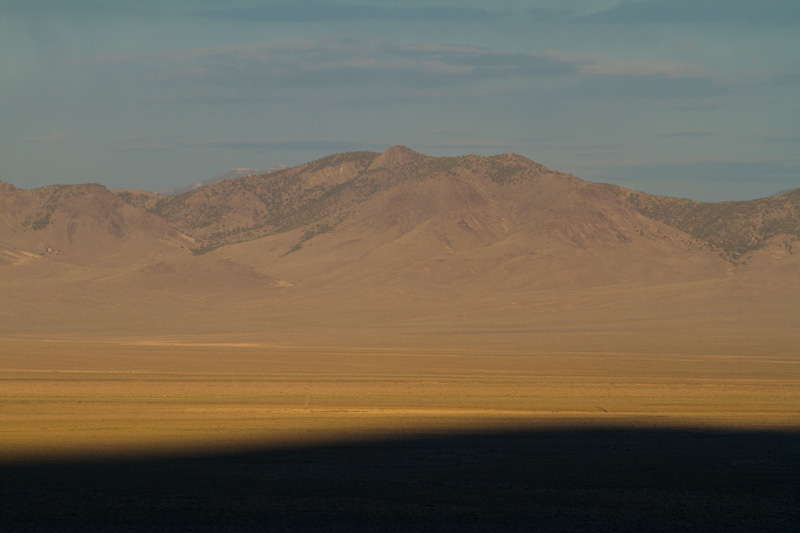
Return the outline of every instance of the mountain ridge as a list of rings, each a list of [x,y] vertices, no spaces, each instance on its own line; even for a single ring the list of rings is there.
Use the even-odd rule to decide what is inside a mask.
[[[0,334],[169,336],[276,339],[295,344],[311,334],[341,343],[400,342],[408,335],[426,345],[456,338],[466,344],[529,346],[545,339],[560,350],[615,349],[624,337],[647,351],[682,350],[680,343],[690,338],[696,347],[736,353],[746,348],[783,352],[796,350],[800,328],[796,294],[800,294],[800,227],[795,216],[800,199],[796,194],[750,202],[710,204],[644,194],[612,185],[593,183],[549,169],[519,155],[431,157],[400,146],[384,151],[335,154],[274,173],[227,180],[171,197],[138,190],[109,190],[100,185],[52,186],[28,191],[0,183]]]
[[[486,156],[431,157],[398,144],[382,152],[350,152],[334,154],[294,167],[219,181],[172,196],[127,189],[112,191],[117,198],[134,210],[130,212],[153,225],[155,217],[181,235],[194,253],[204,253],[225,246],[303,228],[302,236],[294,246],[298,248],[315,236],[333,230],[364,202],[412,182],[425,186],[450,188],[451,201],[435,208],[453,210],[459,201],[463,208],[488,197],[518,196],[528,196],[528,203],[517,211],[551,209],[578,193],[584,205],[600,201],[623,205],[644,216],[681,231],[733,261],[759,249],[776,236],[800,237],[800,203],[797,191],[778,196],[747,201],[710,203],[647,194],[613,185],[588,183],[574,176],[554,171],[515,153]],[[0,193],[4,198],[3,220],[7,226],[16,226],[15,234],[45,231],[58,210],[67,218],[78,216],[67,198],[95,194],[95,203],[112,201],[102,185],[47,186],[27,192],[10,184],[0,183]],[[409,193],[417,205],[406,206],[409,213],[419,208],[418,216],[432,208],[431,199]],[[122,231],[119,221],[108,212],[92,214],[102,219],[111,234]],[[474,230],[487,223],[468,214],[457,222]],[[403,199],[398,197],[385,209],[402,219]],[[14,220],[19,208],[12,208],[13,201],[35,207],[21,219]],[[561,217],[561,224],[569,223],[569,218]],[[60,230],[71,235],[67,227]]]

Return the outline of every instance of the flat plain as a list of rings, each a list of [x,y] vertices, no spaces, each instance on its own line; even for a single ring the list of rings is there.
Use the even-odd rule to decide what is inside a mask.
[[[478,349],[325,347],[215,342],[2,340],[0,400],[0,528],[17,531],[120,530],[262,531],[269,530],[607,531],[642,530],[791,531],[800,517],[800,435],[797,431],[800,396],[800,366],[796,357],[759,355],[566,353],[509,351],[489,354]]]
[[[482,353],[470,350],[335,348],[233,344],[3,341],[0,374],[0,452],[5,457],[68,457],[252,445],[327,442],[359,438],[394,438],[441,432],[576,426],[693,427],[740,429],[796,429],[800,405],[800,360],[786,356],[752,356],[585,353]]]
[[[342,153],[277,173],[222,182],[174,197],[94,186],[52,186],[30,191],[0,185],[0,530],[555,530],[795,530],[800,520],[800,256],[799,193],[750,201],[709,204],[647,195],[554,172],[520,156],[432,158],[399,146],[382,153]]]

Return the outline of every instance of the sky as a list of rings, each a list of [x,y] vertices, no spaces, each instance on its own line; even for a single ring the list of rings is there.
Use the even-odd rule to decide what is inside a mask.
[[[100,183],[110,188],[167,189],[203,180],[232,168],[266,168],[281,164],[293,166],[334,153],[356,150],[382,151],[398,143],[433,156],[516,152],[554,169],[592,181],[613,183],[651,193],[710,201],[753,199],[800,186],[800,3],[796,0],[275,0],[0,0],[0,180],[27,189],[53,184]]]

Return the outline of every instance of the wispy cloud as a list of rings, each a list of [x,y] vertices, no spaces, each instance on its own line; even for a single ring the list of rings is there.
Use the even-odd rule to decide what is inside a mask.
[[[153,17],[162,16],[170,11],[164,7],[164,3],[144,0],[137,2],[119,2],[99,0],[71,0],[67,2],[59,0],[30,0],[20,1],[9,0],[0,3],[0,12],[6,12],[17,15],[32,15],[38,17],[48,14],[69,17],[103,16],[107,15],[120,16],[136,16]]]
[[[135,70],[160,83],[188,85],[185,98],[207,97],[197,92],[223,87],[237,92],[239,98],[250,98],[248,90],[258,89],[265,98],[271,98],[276,90],[380,84],[385,87],[423,88],[477,81],[527,77],[568,76],[578,72],[574,62],[549,55],[509,52],[478,47],[462,47],[435,45],[408,45],[339,37],[310,41],[306,40],[245,46],[182,50],[160,53],[147,53],[132,55],[102,55],[92,58],[90,65],[96,68],[126,68]]]
[[[359,140],[348,140],[321,138],[232,138],[206,141],[188,142],[182,145],[189,148],[211,148],[225,150],[281,150],[304,151],[320,153],[332,153],[363,150],[382,151],[395,144],[402,143],[407,141],[380,142]],[[509,150],[509,148],[520,147],[525,145],[505,142],[500,140],[475,138],[453,138],[444,140],[416,143],[415,147],[420,150],[425,149],[433,150],[450,148],[479,150],[484,148]]]
[[[493,50],[475,47],[453,47],[425,45],[426,46],[394,46],[391,52],[399,56],[422,62],[430,62],[448,67],[454,73],[464,73],[490,75],[501,75],[505,74],[539,76],[553,76],[574,74],[578,71],[573,63],[547,54],[534,54]]]
[[[670,132],[661,134],[662,137],[675,138],[684,138],[688,139],[709,137],[718,135],[717,133],[707,132],[698,132],[687,131],[683,132]]]
[[[175,148],[174,146],[162,144],[132,143],[134,144],[121,144],[110,146],[107,151],[116,152],[163,152],[171,150]]]
[[[253,2],[260,5],[254,7],[238,6],[232,2],[211,2],[212,7],[204,7],[195,0],[176,0],[169,2],[150,0],[140,0],[136,2],[126,2],[95,0],[36,0],[12,1],[0,2],[0,12],[30,16],[54,15],[62,17],[86,17],[109,16],[160,19],[202,18],[216,21],[298,23],[332,23],[387,20],[430,21],[442,23],[460,23],[467,20],[488,20],[510,16],[510,12],[471,7],[447,5],[408,5],[404,2],[386,2],[376,0],[372,3],[357,3],[335,0],[320,0]]]
[[[591,54],[580,54],[555,50],[549,50],[545,55],[557,61],[573,64],[580,74],[589,75],[621,75],[644,76],[664,76],[672,78],[706,77],[710,78],[719,76],[716,72],[699,63],[682,61],[632,61],[614,60],[603,56]]]
[[[779,86],[800,86],[800,72],[796,71],[786,72],[774,76],[770,79],[768,83],[772,83]]]
[[[240,150],[265,149],[279,149],[324,152],[341,152],[371,148],[385,149],[390,144],[366,144],[362,142],[341,140],[305,138],[233,138],[185,143],[189,147],[195,147]]]
[[[315,0],[305,0],[301,2],[293,1],[278,2],[271,5],[258,7],[197,10],[192,15],[219,20],[235,20],[257,22],[311,23],[336,21],[391,20],[462,21],[468,19],[486,19],[507,16],[505,13],[470,7],[389,5],[383,4],[360,4]]]
[[[527,13],[535,23],[564,23],[569,22],[577,16],[577,11],[569,9],[537,8],[528,8]]]
[[[754,176],[758,176],[758,180],[775,183],[800,184],[800,161],[769,161],[713,161],[681,162],[658,164],[625,164],[611,163],[607,164],[605,171],[616,179],[647,181],[668,181],[673,179],[736,183],[752,182]]]
[[[453,147],[458,148],[498,148],[507,149],[510,147],[519,147],[524,146],[523,144],[511,143],[501,140],[487,139],[476,139],[456,139],[425,143],[424,146],[430,148],[449,148]]]
[[[587,179],[614,183],[653,194],[685,197],[703,201],[746,200],[770,195],[778,191],[797,188],[800,184],[800,160],[771,161],[745,160],[717,160],[652,164],[642,161],[606,160],[587,167],[580,176]]]
[[[33,143],[49,143],[66,141],[70,137],[68,133],[61,131],[55,131],[45,135],[26,137],[17,139],[22,142]]]
[[[785,26],[800,25],[800,3],[793,0],[647,0],[634,1],[626,0],[616,6],[578,19],[583,22],[626,24],[689,24],[712,23],[733,23]]]
[[[640,76],[628,74],[606,75],[593,76],[586,79],[579,88],[574,91],[575,95],[594,98],[636,98],[669,99],[714,97],[723,95],[729,92],[728,86],[718,80],[708,78],[696,77],[677,78],[664,75],[646,75]]]
[[[503,78],[583,75],[588,78],[607,79],[618,77],[660,83],[661,79],[705,81],[710,87],[719,76],[709,69],[696,63],[672,61],[616,61],[599,56],[549,50],[541,53],[524,53],[470,46],[447,46],[436,44],[421,44],[407,45],[339,37],[309,41],[305,40],[245,46],[179,50],[167,52],[120,55],[97,55],[89,61],[93,66],[110,67],[132,65],[150,70],[152,77],[163,82],[176,82],[242,85],[254,84],[274,87],[312,85],[349,85],[373,82],[420,86]]]
[[[200,148],[205,149],[236,150],[292,150],[330,153],[369,149],[377,149],[382,150],[388,147],[393,143],[368,143],[340,139],[273,137],[242,137],[238,138],[226,138],[207,140],[179,140],[169,143],[150,143],[134,140],[116,142],[106,149],[112,152],[159,152]]]
[[[769,136],[764,138],[765,142],[776,143],[800,143],[800,135],[776,135],[774,136]]]
[[[619,61],[597,55],[568,53],[556,50],[529,53],[475,46],[458,46],[429,43],[405,44],[348,37],[329,37],[315,40],[301,40],[238,46],[176,50],[158,53],[95,56],[87,64],[112,80],[122,79],[126,72],[134,84],[139,80],[162,85],[166,90],[149,90],[149,98],[165,103],[185,102],[203,104],[246,104],[271,101],[296,101],[300,98],[324,94],[324,100],[336,99],[337,105],[362,107],[371,105],[405,103],[452,97],[456,88],[461,96],[497,88],[507,93],[521,90],[528,81],[546,79],[555,80],[563,97],[598,98],[635,97],[679,99],[721,95],[728,91],[729,82],[711,69],[693,62],[679,61]]]

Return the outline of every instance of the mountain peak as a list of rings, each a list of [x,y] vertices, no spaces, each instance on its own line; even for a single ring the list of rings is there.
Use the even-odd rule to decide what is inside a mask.
[[[493,159],[506,162],[523,163],[533,163],[533,161],[526,157],[516,153],[512,152],[508,152],[491,157]]]
[[[385,150],[384,154],[406,154],[421,155],[415,151],[404,145],[395,145]]]
[[[370,166],[371,169],[385,167],[394,167],[403,165],[415,159],[424,157],[422,154],[418,153],[403,145],[396,145],[389,148],[373,160],[372,164]]]

